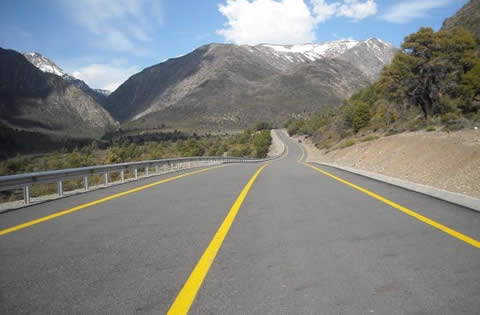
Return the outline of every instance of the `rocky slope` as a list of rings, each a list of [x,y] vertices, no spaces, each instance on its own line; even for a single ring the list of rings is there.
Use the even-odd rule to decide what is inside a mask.
[[[51,73],[59,76],[71,83],[83,91],[87,94],[94,98],[97,103],[104,105],[106,101],[107,96],[111,94],[111,92],[106,90],[97,89],[93,89],[89,86],[83,81],[72,76],[68,74],[62,69],[58,66],[52,61],[39,53],[35,52],[28,52],[23,54],[27,60],[40,70],[46,73]]]
[[[452,17],[445,20],[442,27],[442,30],[451,31],[455,30],[458,27],[464,27],[473,33],[478,41],[480,41],[480,0],[471,0]]]
[[[389,63],[395,52],[395,47],[376,39],[372,39],[365,41],[339,41],[327,43],[289,46],[267,45],[247,46],[249,45],[213,44],[203,46],[189,54],[148,68],[130,78],[108,97],[106,107],[116,119],[124,123],[127,128],[155,127],[163,123],[172,126],[193,126],[200,128],[227,128],[242,127],[260,119],[265,119],[279,122],[291,115],[300,115],[307,112],[320,111],[339,104],[357,90],[364,87],[376,77],[384,65]]]
[[[49,72],[59,72],[53,63],[49,66],[52,71],[42,72],[33,65],[21,54],[13,50],[0,49],[0,110],[2,114],[0,118],[0,123],[10,128],[81,138],[97,138],[101,136],[108,130],[116,128],[117,122],[90,96],[73,84],[60,76]]]

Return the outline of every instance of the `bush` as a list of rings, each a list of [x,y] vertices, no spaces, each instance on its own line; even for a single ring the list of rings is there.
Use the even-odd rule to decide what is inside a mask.
[[[358,101],[355,105],[354,107],[352,121],[352,126],[354,130],[354,132],[357,132],[368,125],[371,117],[369,106],[366,102]]]
[[[345,139],[339,146],[339,147],[337,148],[342,149],[352,146],[356,143],[354,139],[348,138],[350,139]]]
[[[361,142],[365,142],[372,141],[378,139],[379,139],[379,137],[374,135],[370,135],[368,136],[367,136],[362,139],[361,138]]]
[[[431,132],[436,131],[436,128],[433,126],[428,126],[426,129],[427,132]]]
[[[421,118],[417,118],[417,119],[410,120],[407,124],[407,127],[409,131],[417,131],[422,129],[425,128],[427,123],[425,119]]]

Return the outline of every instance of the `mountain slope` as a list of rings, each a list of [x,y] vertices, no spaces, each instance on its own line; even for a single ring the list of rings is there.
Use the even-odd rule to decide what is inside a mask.
[[[328,110],[349,96],[356,90],[369,84],[368,78],[346,61],[325,59],[295,67],[293,71],[286,73],[279,73],[254,82],[239,82],[230,76],[227,71],[216,77],[211,77],[178,102],[162,110],[150,112],[140,118],[127,123],[124,127],[140,129],[145,128],[153,128],[162,124],[183,128],[218,129],[231,129],[248,127],[251,123],[261,120],[274,121],[280,123],[292,115]]]
[[[480,0],[471,0],[452,17],[445,20],[442,27],[442,30],[450,31],[454,31],[457,27],[464,27],[474,34],[477,40],[480,41]]]
[[[139,128],[164,124],[177,126],[216,127],[231,128],[243,126],[260,119],[280,121],[290,114],[301,114],[307,111],[316,111],[337,105],[359,88],[364,87],[377,76],[383,66],[389,63],[395,49],[390,45],[379,41],[370,40],[362,42],[352,41],[342,41],[312,45],[279,46],[275,45],[240,46],[228,44],[212,44],[203,46],[189,54],[148,68],[130,78],[108,97],[106,107],[113,116],[125,124]],[[373,55],[362,59],[356,58],[358,54]],[[352,56],[347,55],[351,50]]]
[[[40,71],[21,54],[13,50],[0,49],[0,109],[2,113],[0,122],[8,127],[20,129],[81,138],[100,137],[108,130],[114,129],[118,123],[91,97],[71,83],[56,75]]]
[[[93,89],[88,86],[85,82],[70,75],[65,72],[58,66],[52,61],[39,53],[35,52],[28,52],[23,54],[27,60],[40,70],[46,73],[51,73],[59,76],[71,83],[95,99],[96,102],[104,106],[107,97],[111,92],[106,90]]]

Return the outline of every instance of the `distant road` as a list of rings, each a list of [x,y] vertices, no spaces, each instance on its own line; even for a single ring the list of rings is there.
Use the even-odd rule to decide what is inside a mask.
[[[283,134],[289,154],[282,159],[265,164],[230,165],[197,171],[187,171],[174,175],[165,175],[69,197],[0,214],[0,314],[180,314],[188,311],[192,314],[480,314],[480,213],[419,194],[339,170],[301,163],[302,149]]]

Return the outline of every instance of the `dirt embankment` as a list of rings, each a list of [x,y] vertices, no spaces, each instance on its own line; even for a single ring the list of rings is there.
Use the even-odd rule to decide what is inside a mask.
[[[480,198],[480,131],[470,130],[465,130],[451,133],[441,132],[427,132],[423,131],[406,133],[380,138],[376,140],[356,144],[350,147],[332,151],[318,150],[309,139],[304,139],[303,144],[308,154],[308,160],[312,161],[333,163],[343,166],[356,168],[392,177],[439,188],[448,191],[460,193],[474,197]]]

